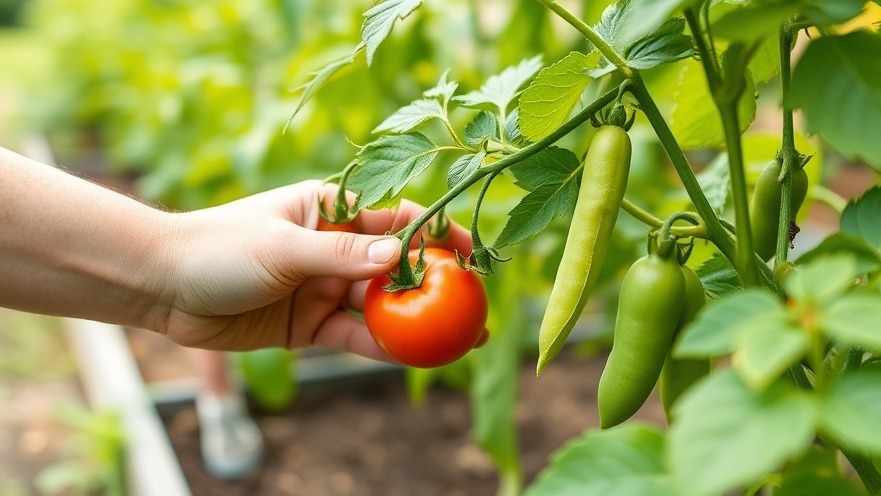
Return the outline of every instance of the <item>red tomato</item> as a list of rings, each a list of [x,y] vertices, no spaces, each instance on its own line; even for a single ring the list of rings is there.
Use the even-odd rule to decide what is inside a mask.
[[[325,218],[319,214],[318,222],[316,230],[323,231],[355,232],[354,224],[348,223],[333,223],[329,221]]]
[[[478,344],[485,333],[488,303],[486,293],[482,282],[476,273],[462,269],[457,263],[454,253],[438,248],[426,248],[424,252],[425,274],[421,285],[417,288],[392,292],[382,289],[391,282],[387,274],[371,280],[366,291],[364,307],[365,320],[370,333],[379,345],[394,358],[407,365],[426,368],[442,366],[458,360]],[[411,262],[415,262],[418,252],[414,250],[410,256]]]

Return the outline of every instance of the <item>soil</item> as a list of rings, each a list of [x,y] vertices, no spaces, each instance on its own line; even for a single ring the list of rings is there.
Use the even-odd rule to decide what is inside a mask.
[[[253,412],[267,444],[263,463],[258,469],[239,481],[228,482],[212,479],[202,468],[197,420],[191,404],[163,416],[176,453],[194,494],[234,496],[256,495],[387,496],[462,496],[495,494],[499,482],[493,464],[472,439],[470,406],[467,393],[438,386],[431,389],[425,406],[410,405],[401,373],[389,373],[306,389],[287,412],[275,415]],[[534,374],[535,362],[523,363],[520,379],[521,392],[515,414],[520,438],[520,451],[527,482],[548,464],[549,455],[568,439],[598,425],[595,400],[597,382],[605,360],[604,354],[586,359],[565,351],[538,380]],[[637,417],[659,424],[664,422],[663,412],[653,396]]]

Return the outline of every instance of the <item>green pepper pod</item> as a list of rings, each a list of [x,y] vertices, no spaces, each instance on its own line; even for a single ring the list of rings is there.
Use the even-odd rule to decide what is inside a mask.
[[[682,359],[672,357],[671,353],[668,353],[659,380],[659,390],[661,401],[668,419],[671,419],[672,406],[681,395],[697,381],[709,374],[711,367],[709,359]],[[683,309],[674,336],[674,344],[676,338],[680,333],[695,317],[700,310],[705,305],[706,297],[701,281],[695,272],[689,266],[681,266],[685,280],[685,291]]]
[[[608,428],[620,424],[635,414],[644,403],[656,384],[669,351],[683,309],[685,296],[685,276],[674,254],[661,254],[652,241],[648,254],[635,262],[627,272],[622,282],[615,326],[613,345],[599,382],[598,391],[598,405],[601,428]]]
[[[777,241],[783,184],[778,181],[781,172],[782,164],[776,160],[769,163],[763,170],[757,180],[750,205],[751,219],[751,230],[754,249],[764,260],[768,260],[775,255]],[[793,221],[806,196],[808,187],[808,177],[803,168],[791,171],[792,182],[790,212]]]
[[[609,244],[626,188],[631,156],[631,140],[624,129],[614,125],[603,125],[597,130],[585,156],[579,193],[565,247],[539,333],[539,354],[537,374],[557,355],[582,312],[598,275]]]

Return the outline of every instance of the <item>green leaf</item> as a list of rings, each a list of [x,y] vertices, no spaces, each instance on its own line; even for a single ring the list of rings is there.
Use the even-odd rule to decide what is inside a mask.
[[[436,86],[424,92],[423,96],[427,98],[435,98],[440,100],[444,107],[446,107],[447,103],[451,100],[455,92],[458,88],[458,83],[454,81],[446,81],[450,70],[446,70],[441,76]]]
[[[825,396],[820,398],[820,422],[824,430],[830,433],[837,442],[852,449],[874,455],[881,455],[881,369],[867,368],[843,376],[831,384]]]
[[[484,111],[480,111],[475,117],[466,127],[464,131],[464,139],[467,144],[474,146],[478,146],[488,139],[493,139],[498,138],[499,130],[498,123],[495,115],[490,112]]]
[[[434,160],[439,152],[436,145],[421,133],[414,132],[406,134],[384,136],[375,141],[364,146],[356,155],[363,165],[355,169],[349,180],[348,187],[359,193],[356,203],[357,208],[373,206],[385,197],[396,197],[407,183],[426,169]]]
[[[754,482],[809,446],[814,436],[816,410],[810,397],[783,382],[777,383],[761,394],[751,390],[733,370],[729,369],[710,376],[684,395],[674,407],[674,416],[677,420],[670,429],[668,440],[668,458],[680,496],[715,496],[743,484]]]
[[[697,267],[696,272],[700,278],[706,292],[711,298],[716,299],[740,289],[737,272],[729,260],[719,253],[714,253],[712,257]]]
[[[837,450],[812,446],[805,456],[796,462],[787,465],[782,474],[782,481],[779,490],[775,492],[775,496],[858,496],[865,493],[859,492],[849,480],[843,476],[839,467]]]
[[[835,255],[846,255],[854,257],[856,264],[855,272],[859,274],[867,273],[878,269],[881,265],[881,258],[877,249],[872,247],[862,238],[838,232],[827,237],[818,245],[800,256],[796,262],[800,264],[808,264],[820,258]]]
[[[841,214],[840,227],[842,232],[863,239],[877,250],[881,250],[881,218],[877,215],[881,208],[881,186],[874,186],[858,198],[849,202]]]
[[[686,327],[674,351],[674,356],[678,358],[719,356],[730,353],[733,349],[736,336],[745,329],[756,328],[766,329],[781,325],[788,319],[785,310],[778,300],[770,293],[762,290],[752,289],[728,295],[703,309],[692,324]]]
[[[724,135],[720,118],[714,105],[700,64],[691,60],[683,67],[674,99],[671,128],[680,146],[689,149],[721,146],[724,142]],[[755,118],[756,112],[755,85],[748,73],[746,79],[746,87],[739,102],[740,131],[744,132]]]
[[[508,170],[514,175],[516,184],[525,190],[532,191],[544,185],[551,184],[559,184],[574,181],[576,171],[580,164],[578,158],[568,149],[552,146],[512,166]]]
[[[750,327],[743,327],[735,338],[735,351],[733,357],[735,368],[743,379],[755,390],[762,391],[772,384],[789,366],[797,362],[804,356],[809,344],[808,337],[803,331],[784,321],[778,321],[773,325],[765,325]]]
[[[726,153],[720,153],[704,170],[697,174],[697,178],[702,190],[714,212],[720,216],[725,209],[728,197],[730,182],[730,175],[728,163],[728,158]]]
[[[540,473],[532,486],[527,489],[526,496],[670,496],[674,494],[664,468],[664,436],[657,428],[644,425],[629,424],[605,431],[591,431],[567,443],[553,455],[551,464]]]
[[[814,0],[810,5],[803,9],[803,14],[812,22],[818,25],[831,25],[843,23],[859,15],[861,12],[865,3],[864,0],[837,0],[833,1],[819,0]]]
[[[766,83],[772,80],[779,73],[780,69],[779,36],[770,36],[763,40],[750,61],[748,67],[755,83],[757,84]]]
[[[357,48],[354,52],[344,57],[334,60],[323,67],[309,74],[309,79],[307,82],[293,90],[295,92],[302,91],[302,94],[292,114],[289,118],[286,124],[285,129],[299,112],[318,90],[325,84],[341,69],[353,63],[360,52]]]
[[[879,332],[879,323],[881,323],[881,294],[874,292],[853,292],[845,295],[822,310],[819,323],[820,327],[828,337],[848,345],[858,346],[877,353],[881,355],[881,332]]]
[[[419,99],[399,109],[387,118],[373,130],[373,133],[405,133],[410,131],[429,119],[436,118],[441,119],[445,118],[445,112],[439,101],[435,99]]]
[[[673,13],[694,2],[694,0],[631,0],[626,8],[625,15],[620,15],[613,31],[606,31],[604,38],[608,41],[612,41],[613,46],[617,48],[626,47],[632,43],[654,32],[667,21]],[[619,2],[612,5],[625,4],[629,2]],[[602,18],[606,17],[605,11]]]
[[[466,107],[475,108],[481,108],[488,106],[505,114],[509,105],[516,97],[520,89],[542,66],[541,55],[521,61],[518,65],[506,68],[500,74],[490,76],[480,89],[466,94],[454,97],[453,100]]]
[[[777,37],[780,26],[802,8],[799,2],[753,2],[745,6],[728,12],[715,21],[712,26],[713,35],[725,39],[745,41],[750,41],[766,37]]]
[[[368,67],[372,63],[373,57],[380,44],[388,37],[395,22],[399,19],[404,19],[422,4],[422,0],[382,0],[364,14],[365,19],[362,28],[362,41],[357,48],[365,48]]]
[[[544,230],[555,217],[565,214],[574,203],[577,196],[576,185],[572,182],[547,184],[539,187],[525,196],[518,205],[511,210],[508,221],[496,240],[493,246],[500,248],[518,243],[535,236]]]
[[[544,138],[564,123],[579,100],[590,79],[585,72],[591,57],[579,52],[571,52],[561,60],[541,70],[519,99],[519,123],[521,131],[526,138],[534,142]]]
[[[685,20],[680,17],[668,20],[655,31],[643,38],[630,45],[624,53],[625,59],[630,67],[643,70],[651,68],[664,63],[674,62],[694,55],[693,42],[691,37],[684,34]]]
[[[881,172],[881,140],[876,138],[881,125],[881,35],[864,31],[855,31],[843,36],[825,36],[811,41],[793,72],[791,105],[804,111],[809,132],[818,133],[834,148],[848,157],[862,160]]]
[[[519,125],[519,109],[515,109],[507,115],[505,123],[505,133],[510,143],[515,144],[516,145],[525,141],[522,135]]]
[[[451,188],[469,176],[480,167],[486,156],[486,152],[482,150],[475,154],[465,154],[455,161],[451,166],[448,174],[447,183],[449,188]]]
[[[787,277],[784,283],[787,291],[793,298],[821,302],[829,301],[842,293],[852,285],[857,273],[857,265],[853,257],[848,254],[823,257],[815,260],[810,264],[799,266],[797,270]]]

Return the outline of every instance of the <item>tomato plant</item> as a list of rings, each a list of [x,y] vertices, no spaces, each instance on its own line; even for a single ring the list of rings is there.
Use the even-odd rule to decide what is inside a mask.
[[[144,181],[157,196],[180,199],[187,186],[206,185],[212,193],[185,199],[204,203],[305,175],[291,164],[328,164],[337,172],[328,179],[358,195],[341,220],[365,208],[392,208],[405,195],[428,205],[426,213],[396,233],[407,248],[441,212],[471,228],[474,250],[462,264],[471,278],[485,277],[493,339],[455,365],[469,368],[477,440],[500,469],[500,494],[515,495],[524,491],[513,412],[523,341],[545,370],[562,347],[571,345],[585,307],[634,316],[648,309],[673,341],[654,351],[635,343],[637,367],[651,368],[632,410],[661,369],[659,382],[670,425],[661,428],[628,420],[608,429],[593,429],[562,447],[525,493],[535,496],[569,493],[706,496],[720,494],[881,494],[880,340],[875,330],[881,318],[881,189],[871,187],[881,169],[881,76],[881,8],[876,1],[558,1],[460,2],[381,0],[375,3],[312,3],[292,15],[258,16],[270,3],[224,1],[232,16],[277,29],[282,18],[295,21],[285,46],[266,44],[265,29],[220,29],[235,56],[216,60],[218,38],[180,44],[189,23],[174,23],[167,8],[202,20],[191,4],[165,2],[151,14],[172,33],[162,43],[194,47],[187,79],[154,73],[166,58],[142,60],[143,48],[101,39],[113,26],[91,26],[86,61],[71,56],[63,80],[87,71],[73,92],[80,115],[111,114],[113,149],[140,142],[126,157],[141,164],[157,164]],[[651,300],[621,281],[647,237],[671,235],[686,262],[684,295],[653,286]],[[872,176],[843,197],[828,179],[857,168]],[[419,296],[418,263],[405,251],[396,278]],[[128,54],[137,60],[125,86],[106,63],[125,61]],[[395,336],[416,340],[428,334],[413,331],[441,320],[431,319],[399,328]],[[460,318],[472,300],[458,297],[437,315]],[[196,108],[222,109],[223,114],[184,120]],[[308,26],[349,27],[318,37]],[[605,336],[628,330],[623,321],[602,330]],[[266,90],[267,83],[276,90],[299,84],[296,96]],[[255,53],[267,54],[264,68],[249,67]],[[179,166],[189,155],[198,158],[195,171]],[[541,306],[543,324],[525,309]],[[120,84],[133,96],[119,103]],[[82,37],[64,46],[83,49]],[[131,23],[148,18],[125,13]],[[405,345],[414,354],[424,342]],[[372,288],[383,299],[395,294]],[[279,130],[290,116],[287,135]],[[50,5],[74,0],[42,0]]]
[[[365,296],[364,311],[365,320],[371,334],[380,346],[392,356],[403,363],[415,367],[439,367],[459,359],[486,338],[487,298],[482,281],[475,273],[461,268],[458,264],[454,253],[438,248],[426,248],[423,253],[424,271],[420,285],[415,288],[392,291],[384,289],[393,282],[387,275],[370,280]],[[419,257],[418,251],[411,256],[414,261]]]

